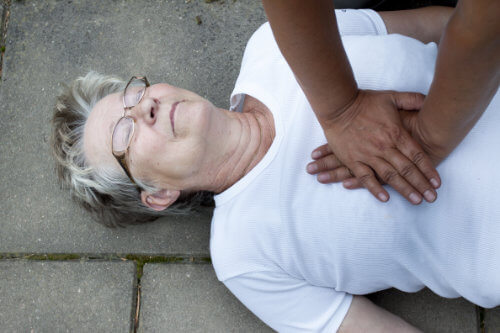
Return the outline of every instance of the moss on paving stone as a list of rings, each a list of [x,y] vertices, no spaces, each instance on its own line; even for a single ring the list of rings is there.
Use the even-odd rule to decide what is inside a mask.
[[[58,260],[56,261],[65,260],[76,260],[81,259],[81,256],[76,254],[28,254],[23,257],[23,259],[38,260],[51,260],[53,261]]]
[[[131,254],[123,256],[123,259],[128,260],[134,260],[137,265],[137,277],[139,284],[143,274],[143,268],[145,264],[170,263],[191,263],[210,264],[212,260],[208,257],[190,257],[174,256],[170,257],[164,256],[158,256],[138,255]]]
[[[84,258],[78,254],[64,254],[50,253],[48,254],[0,254],[0,259],[19,259],[38,260],[57,261],[78,260]]]
[[[127,255],[124,257],[128,260],[133,260],[136,262],[137,266],[137,278],[139,285],[143,274],[143,268],[146,263],[171,263],[182,262],[185,258],[175,257],[152,256],[131,255]]]
[[[124,257],[125,259],[130,260],[134,260],[138,262],[147,263],[170,263],[181,262],[187,259],[184,257],[175,257],[157,256],[139,255],[129,254]]]
[[[485,309],[481,307],[477,306],[476,307],[478,312],[479,320],[479,332],[484,333],[485,331]]]
[[[1,23],[0,26],[0,78],[2,73],[3,59],[5,51],[5,47],[7,30],[9,18],[10,10],[10,0],[0,0],[2,2],[0,5],[2,7],[0,13],[2,13],[1,17],[0,18]]]
[[[156,255],[158,256],[150,255],[145,255],[127,254],[121,258],[128,260],[134,260],[138,262],[149,263],[211,263],[211,259],[208,257],[183,256],[182,255],[176,256],[164,256]]]
[[[203,257],[205,258],[200,258],[200,260],[201,262],[211,264],[212,262],[211,263],[211,258],[207,257]]]
[[[140,285],[141,279],[143,275],[144,262],[137,262],[137,280],[138,288],[140,288],[141,284]]]
[[[139,263],[145,264],[148,263],[189,263],[204,264],[211,263],[211,259],[209,257],[195,256],[184,256],[180,255],[174,256],[149,255],[131,254],[110,254],[60,253],[0,253],[0,260],[7,259],[17,259],[40,260],[76,260],[80,259],[87,260],[112,261],[123,260],[121,261],[133,260]]]

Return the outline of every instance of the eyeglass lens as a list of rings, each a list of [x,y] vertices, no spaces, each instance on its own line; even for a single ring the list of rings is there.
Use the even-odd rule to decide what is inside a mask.
[[[124,106],[127,108],[137,105],[143,96],[145,92],[146,84],[144,80],[140,79],[133,79],[126,88],[125,92],[124,93]]]
[[[122,117],[115,127],[112,139],[112,146],[113,152],[118,153],[125,152],[129,145],[132,138],[134,127],[134,120],[128,117]],[[134,78],[127,86],[124,92],[123,102],[125,108],[130,108],[137,105],[144,95],[146,87],[146,83],[143,79]]]
[[[113,147],[112,148],[114,152],[122,152],[126,150],[129,144],[132,137],[134,122],[132,118],[123,117],[125,118],[121,118],[117,124],[113,133],[112,142]]]

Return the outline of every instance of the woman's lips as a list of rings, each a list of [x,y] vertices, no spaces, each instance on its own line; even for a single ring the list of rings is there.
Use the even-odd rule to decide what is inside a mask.
[[[170,112],[170,117],[171,125],[174,136],[175,136],[174,118],[174,114],[177,106],[179,103],[184,102],[184,100],[180,101],[178,101],[172,104],[172,106]]]

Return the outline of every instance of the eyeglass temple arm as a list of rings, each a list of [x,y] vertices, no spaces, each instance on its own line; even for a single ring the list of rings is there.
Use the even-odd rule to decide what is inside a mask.
[[[117,159],[121,167],[122,167],[126,174],[132,182],[134,185],[138,185],[137,184],[131,175],[131,174],[127,166],[126,167],[125,158],[125,154],[121,156],[117,156]]]

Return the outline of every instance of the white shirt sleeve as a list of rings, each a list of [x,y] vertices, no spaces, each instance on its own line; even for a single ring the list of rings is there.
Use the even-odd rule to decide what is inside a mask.
[[[223,281],[226,286],[243,304],[268,325],[279,332],[336,332],[341,324],[352,302],[352,295],[329,288],[314,286],[303,280],[294,278],[284,272],[253,272],[240,275]]]
[[[387,29],[384,22],[378,13],[370,9],[361,9],[357,10],[353,9],[343,9],[339,10],[335,10],[336,19],[339,30],[340,36],[359,35],[387,35]]]

